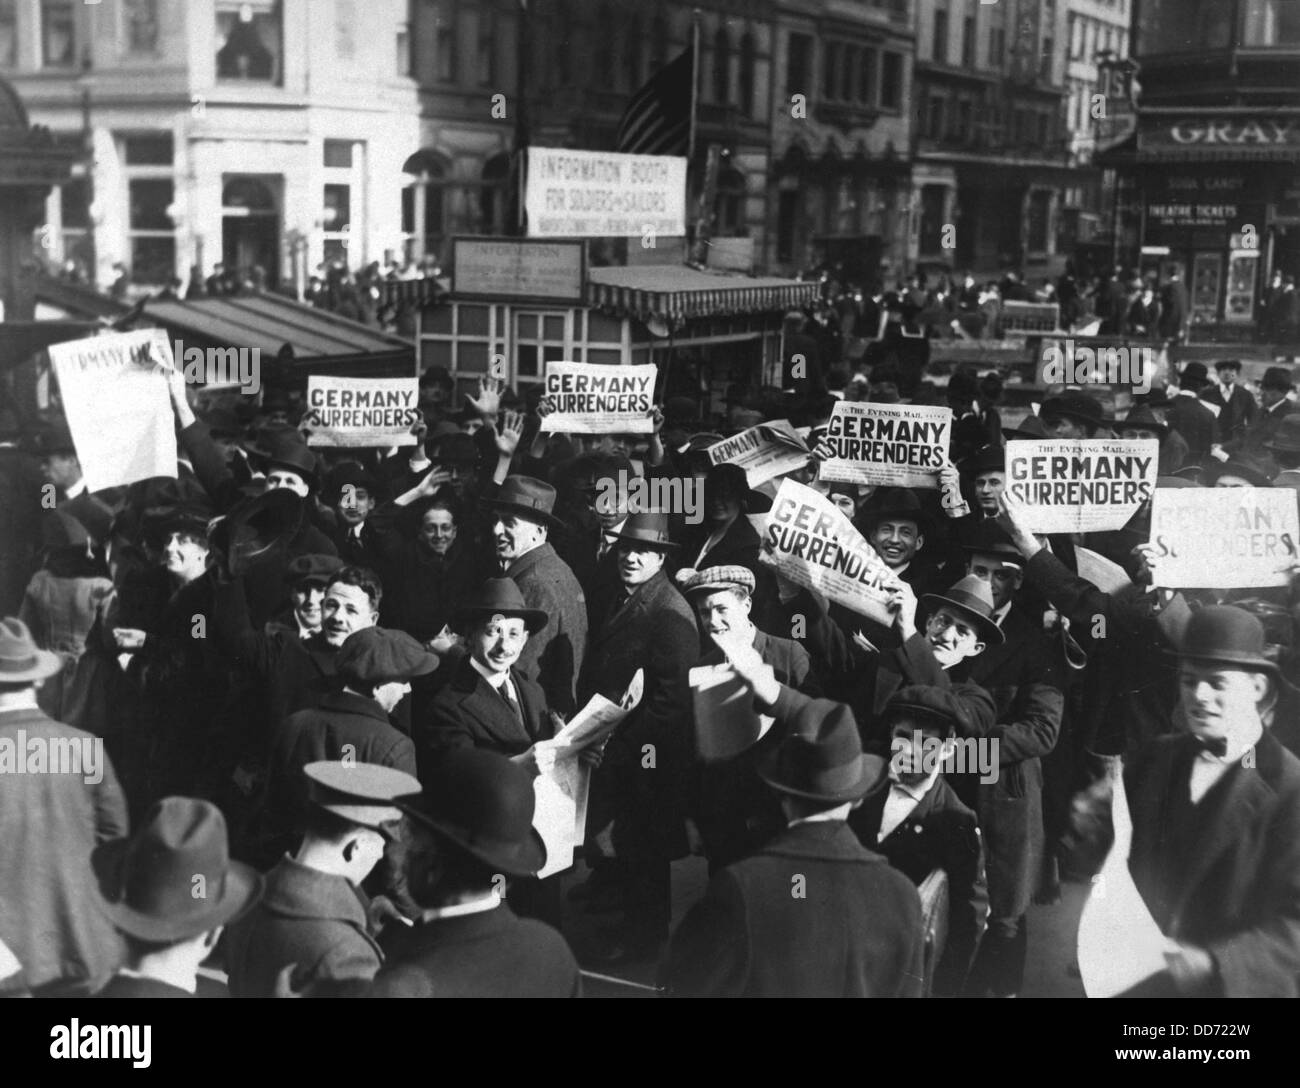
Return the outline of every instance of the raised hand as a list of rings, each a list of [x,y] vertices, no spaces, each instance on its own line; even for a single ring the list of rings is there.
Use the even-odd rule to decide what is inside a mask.
[[[524,417],[522,413],[511,411],[506,411],[499,427],[494,425],[495,444],[498,451],[503,457],[513,458],[523,434],[524,424]]]
[[[466,400],[475,410],[478,414],[486,419],[494,418],[498,413],[500,404],[500,396],[505,384],[501,379],[489,376],[479,380],[479,394],[477,398],[467,396]]]

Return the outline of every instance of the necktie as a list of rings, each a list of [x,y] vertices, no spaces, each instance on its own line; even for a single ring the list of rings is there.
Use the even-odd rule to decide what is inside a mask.
[[[509,681],[507,678],[497,689],[499,695],[510,709],[516,720],[522,725],[523,721],[521,709],[516,701],[509,692]]]

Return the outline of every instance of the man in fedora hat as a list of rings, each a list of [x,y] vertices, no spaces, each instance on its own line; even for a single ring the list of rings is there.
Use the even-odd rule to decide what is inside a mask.
[[[1068,390],[1058,395],[1046,398],[1042,405],[1040,414],[1048,438],[1059,439],[1079,439],[1095,437],[1105,425],[1104,412],[1100,401],[1083,391]]]
[[[109,841],[94,849],[89,859],[99,886],[98,907],[126,942],[126,964],[95,996],[102,998],[133,998],[226,996],[225,987],[214,984],[201,994],[198,967],[213,953],[224,927],[246,913],[260,897],[264,880],[254,869],[229,857],[226,824],[220,810],[209,802],[181,797],[167,797],[155,804],[134,836]]]
[[[419,780],[398,770],[364,762],[317,761],[302,768],[309,783],[310,808],[306,816],[302,841],[293,855],[287,855],[267,874],[265,892],[255,908],[228,930],[224,956],[234,997],[274,997],[278,977],[286,965],[294,965],[297,986],[323,979],[372,978],[384,960],[370,923],[372,905],[360,886],[383,856],[386,844],[396,839],[403,813],[393,805],[394,798],[419,794]]]
[[[531,776],[498,753],[475,749],[450,751],[425,780],[423,794],[397,803],[409,818],[411,840],[407,870],[411,892],[422,911],[414,928],[397,936],[369,994],[376,997],[576,997],[581,995],[581,976],[571,951],[558,932],[538,920],[517,917],[503,897],[508,880],[532,877],[545,865],[546,848],[532,824],[535,802]]]
[[[1272,482],[1273,487],[1288,487],[1300,492],[1300,413],[1292,413],[1282,419],[1265,446],[1280,470]]]
[[[988,618],[1000,628],[1001,638],[989,640],[989,645],[971,662],[969,679],[991,694],[996,707],[995,723],[987,735],[998,742],[999,772],[991,784],[968,774],[952,780],[960,797],[979,814],[987,851],[990,903],[989,928],[971,984],[986,987],[997,997],[1017,994],[1022,984],[1027,943],[1026,914],[1043,865],[1044,841],[1042,760],[1052,752],[1059,736],[1065,702],[1062,669],[1042,628],[1016,600],[1024,579],[1023,557],[997,521],[984,521],[977,536],[967,544],[967,575],[988,588],[993,608]]]
[[[1185,365],[1179,374],[1177,392],[1161,408],[1165,420],[1173,430],[1182,435],[1188,446],[1187,464],[1198,464],[1210,455],[1210,450],[1217,437],[1216,405],[1213,409],[1208,403],[1200,398],[1200,394],[1209,384],[1208,371],[1203,363],[1192,362]]]
[[[863,508],[858,521],[864,535],[889,568],[919,594],[929,592],[942,577],[936,564],[918,556],[926,547],[926,535],[930,528],[930,521],[915,491],[900,487],[885,487],[877,491]]]
[[[729,759],[699,763],[693,812],[713,872],[744,856],[784,825],[778,806],[755,772],[755,762],[780,741],[781,730],[768,729],[751,747]],[[713,567],[696,573],[683,583],[682,590],[696,612],[708,649],[699,662],[700,666],[722,666],[727,660],[724,646],[734,643],[755,649],[764,663],[772,667],[778,680],[812,697],[822,694],[807,651],[798,642],[768,634],[757,627],[750,616],[754,579],[746,567]]]
[[[1136,989],[1141,996],[1297,996],[1300,977],[1300,760],[1285,750],[1264,726],[1260,713],[1278,676],[1276,665],[1263,653],[1264,631],[1256,617],[1233,606],[1209,606],[1191,615],[1176,653],[1185,730],[1154,741],[1124,766],[1133,830],[1128,867],[1146,906],[1171,945],[1164,952],[1167,969]]]
[[[22,964],[29,988],[55,996],[85,995],[102,985],[120,963],[122,948],[112,928],[93,907],[93,885],[85,861],[94,845],[127,833],[127,803],[101,740],[50,718],[38,708],[37,689],[60,670],[60,657],[37,647],[24,623],[15,618],[0,619],[0,828],[0,940],[9,946]],[[49,761],[58,750],[76,754],[80,768],[56,767]],[[30,757],[37,748],[51,753],[39,770]]]
[[[612,961],[653,954],[667,936],[670,906],[670,861],[686,852],[683,820],[690,760],[688,727],[691,703],[686,676],[699,657],[699,635],[690,607],[665,574],[665,562],[676,546],[669,538],[667,513],[631,513],[617,533],[616,561],[622,590],[594,630],[579,690],[583,703],[597,692],[618,700],[639,670],[645,671],[641,702],[612,735],[592,787],[591,839],[613,819],[613,843],[624,884],[627,925],[621,942],[593,953]]]
[[[845,822],[854,806],[886,783],[884,758],[864,754],[852,712],[843,704],[807,698],[789,716],[781,744],[759,763],[758,775],[779,796],[787,827],[754,853],[714,874],[703,898],[690,909],[674,933],[662,968],[669,992],[675,996],[748,997],[811,997],[920,996],[922,991],[924,934],[918,893],[912,883],[877,854],[865,849]],[[754,650],[732,658],[736,672],[752,686],[758,703],[771,707],[780,686]]]
[[[1159,442],[1158,471],[1160,475],[1171,475],[1181,469],[1188,458],[1189,448],[1183,436],[1160,419],[1148,404],[1141,404],[1131,409],[1123,420],[1117,420],[1112,423],[1112,428],[1118,437],[1125,438],[1155,440]]]
[[[935,686],[913,686],[901,689],[887,702],[883,719],[890,732],[889,787],[873,794],[849,816],[849,823],[865,847],[884,855],[894,868],[904,873],[918,888],[936,868],[947,875],[949,904],[947,941],[934,975],[933,992],[946,996],[959,996],[986,925],[989,898],[984,867],[984,851],[976,814],[961,801],[943,777],[958,744],[976,735],[977,723],[964,701]],[[987,715],[993,712],[991,697],[985,695]]]
[[[575,691],[587,646],[588,622],[584,592],[571,568],[558,556],[548,538],[552,529],[563,527],[554,514],[556,491],[551,485],[528,476],[508,476],[495,496],[485,502],[492,519],[492,530],[500,572],[516,581],[528,607],[544,613],[549,619],[544,632],[528,642],[519,669],[542,686],[549,707],[566,716],[576,709]]]
[[[1201,401],[1218,408],[1216,423],[1216,441],[1223,445],[1243,436],[1256,415],[1257,405],[1248,390],[1238,383],[1242,367],[1240,361],[1235,359],[1218,360],[1214,365],[1218,380],[1208,384],[1200,394]]]
[[[1267,368],[1260,382],[1260,409],[1239,439],[1227,443],[1223,446],[1230,456],[1241,453],[1252,459],[1268,462],[1271,458],[1270,442],[1285,419],[1297,411],[1297,404],[1288,397],[1295,387],[1289,367],[1273,366]]]

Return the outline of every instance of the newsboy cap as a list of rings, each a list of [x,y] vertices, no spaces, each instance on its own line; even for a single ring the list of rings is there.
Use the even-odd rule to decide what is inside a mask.
[[[334,573],[341,569],[345,565],[339,557],[325,554],[304,554],[293,558],[285,568],[284,580],[291,585],[307,582],[327,584]]]
[[[408,680],[432,672],[439,665],[439,658],[426,650],[406,632],[371,626],[354,632],[344,641],[335,658],[336,673],[341,679],[366,684],[378,684]]]
[[[891,724],[901,718],[936,724],[961,736],[975,735],[978,731],[975,719],[964,701],[950,690],[929,685],[911,685],[898,690],[888,700],[882,715],[886,724]]]
[[[717,566],[694,572],[682,580],[679,586],[683,594],[688,595],[699,592],[712,592],[724,590],[741,590],[747,595],[752,595],[756,586],[755,576],[749,569],[738,565]]]

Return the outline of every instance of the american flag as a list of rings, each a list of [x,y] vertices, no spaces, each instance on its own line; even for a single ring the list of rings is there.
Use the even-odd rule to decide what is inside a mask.
[[[691,46],[652,77],[632,98],[620,123],[617,139],[617,150],[626,153],[685,156],[688,152],[693,91],[694,46]]]

